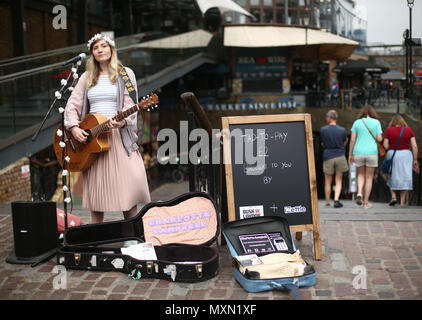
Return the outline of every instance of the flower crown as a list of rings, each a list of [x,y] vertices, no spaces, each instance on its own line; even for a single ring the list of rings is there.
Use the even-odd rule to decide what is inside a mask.
[[[88,50],[92,49],[91,48],[91,45],[96,41],[100,39],[104,39],[108,44],[114,47],[115,47],[115,42],[108,37],[108,36],[98,33],[97,33],[89,40],[87,44]]]

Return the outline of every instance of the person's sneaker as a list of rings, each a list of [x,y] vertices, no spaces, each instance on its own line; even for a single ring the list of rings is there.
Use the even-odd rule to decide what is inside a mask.
[[[343,204],[338,201],[334,201],[334,208],[339,208],[343,207]]]
[[[362,199],[362,195],[360,194],[358,194],[356,198],[356,204],[360,206],[361,206],[363,202]]]

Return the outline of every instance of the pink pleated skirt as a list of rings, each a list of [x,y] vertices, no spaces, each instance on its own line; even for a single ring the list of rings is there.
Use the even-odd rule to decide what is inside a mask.
[[[109,150],[101,153],[91,167],[83,172],[82,176],[83,180],[83,193],[82,206],[86,209],[93,211],[109,212],[112,211],[127,211],[139,203],[147,203],[151,201],[147,178],[143,160],[139,151],[133,152],[128,157],[122,143],[120,133],[118,129],[113,129],[108,135]]]

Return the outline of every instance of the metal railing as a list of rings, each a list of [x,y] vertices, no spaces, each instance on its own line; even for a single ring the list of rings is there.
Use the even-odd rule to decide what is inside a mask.
[[[54,98],[54,93],[60,86],[60,80],[66,77],[70,70],[70,66],[63,66],[61,62],[80,53],[82,46],[73,46],[68,51],[61,49],[46,53],[44,56],[38,54],[33,56],[14,60],[15,72],[23,65],[30,65],[35,68],[0,76],[0,141],[7,138],[28,127],[41,121],[46,113]],[[169,50],[164,50],[140,48],[139,44],[157,36],[157,34],[140,34],[116,39],[118,56],[124,65],[133,69],[138,79],[150,76],[178,62],[186,59],[198,53],[201,49]],[[85,68],[83,63],[77,72],[81,74]],[[49,118],[57,116],[57,112],[52,112]],[[48,64],[35,67],[41,61]]]

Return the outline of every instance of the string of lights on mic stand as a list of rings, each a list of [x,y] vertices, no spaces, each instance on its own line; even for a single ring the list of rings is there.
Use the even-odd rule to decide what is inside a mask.
[[[77,72],[78,68],[81,64],[81,59],[73,64],[71,70],[66,79],[61,79],[60,83],[63,86],[59,90],[55,92],[55,97],[59,102],[59,106],[58,110],[61,115],[62,130],[57,130],[56,135],[61,138],[59,145],[62,149],[62,184],[64,207],[64,219],[65,231],[67,228],[67,204],[71,203],[71,196],[67,196],[67,192],[70,191],[68,184],[71,180],[66,178],[69,176],[69,172],[66,168],[66,163],[70,162],[70,157],[66,153],[66,138],[64,129],[66,128],[66,121],[64,118],[64,113],[65,109],[63,106],[63,96],[67,91],[71,92],[73,91],[78,79],[78,75]],[[71,76],[72,76],[72,83],[65,89]]]

